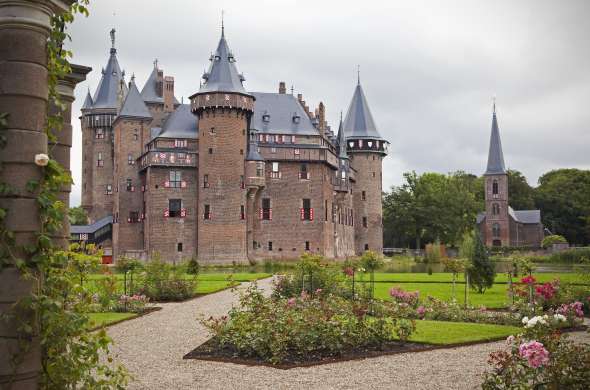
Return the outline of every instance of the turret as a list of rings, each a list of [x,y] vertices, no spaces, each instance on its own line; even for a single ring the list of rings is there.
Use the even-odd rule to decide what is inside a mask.
[[[210,59],[210,67],[203,75],[204,82],[197,93],[190,97],[192,112],[198,116],[199,138],[199,157],[198,236],[198,256],[200,261],[220,263],[247,262],[246,231],[246,184],[245,159],[247,151],[247,138],[250,120],[254,106],[254,97],[246,92],[242,84],[245,79],[237,70],[235,58],[228,46],[222,26],[222,34],[215,53]]]
[[[382,252],[383,246],[382,205],[382,160],[387,154],[389,143],[378,132],[361,85],[359,77],[354,93],[343,124],[343,132],[346,144],[347,154],[350,158],[351,165],[356,171],[356,182],[353,189],[353,200],[355,212],[354,220],[355,228],[355,237],[356,253],[360,254],[367,250]]]

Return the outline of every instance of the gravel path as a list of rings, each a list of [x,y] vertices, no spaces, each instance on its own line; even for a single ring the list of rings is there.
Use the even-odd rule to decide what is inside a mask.
[[[225,314],[237,300],[236,294],[228,290],[184,302],[161,304],[162,310],[110,327],[108,333],[114,339],[113,351],[116,359],[125,364],[135,379],[128,388],[135,389],[275,389],[355,389],[359,388],[382,389],[470,389],[479,388],[483,372],[487,369],[487,359],[490,352],[502,348],[503,342],[489,343],[466,347],[396,355],[303,368],[282,370],[265,367],[250,367],[234,364],[181,359],[184,355],[208,339],[207,331],[197,322],[198,316],[219,316]],[[271,286],[271,278],[257,282],[259,287],[269,291]],[[578,340],[590,341],[588,334],[577,333],[573,336]],[[243,283],[239,289],[245,288],[249,283]]]

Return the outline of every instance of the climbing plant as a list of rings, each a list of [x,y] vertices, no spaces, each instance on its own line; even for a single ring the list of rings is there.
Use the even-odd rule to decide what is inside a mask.
[[[42,367],[40,386],[47,389],[68,389],[81,388],[88,389],[123,388],[129,379],[124,367],[114,364],[107,348],[111,341],[104,330],[89,332],[88,306],[90,302],[90,296],[84,289],[80,277],[70,272],[74,263],[82,257],[90,263],[94,261],[74,250],[64,250],[55,244],[52,238],[59,234],[67,215],[66,205],[58,198],[60,190],[72,182],[71,177],[57,161],[50,159],[42,169],[41,180],[30,180],[25,190],[36,196],[40,222],[40,228],[34,243],[21,246],[16,245],[13,232],[7,229],[4,222],[7,210],[0,208],[0,271],[8,264],[13,263],[24,277],[34,283],[33,293],[22,298],[7,312],[3,313],[4,320],[11,320],[16,323],[19,336],[20,352],[11,359],[16,369],[36,337],[40,339]],[[68,60],[73,54],[63,48],[63,43],[70,38],[66,28],[78,14],[88,16],[88,0],[75,0],[65,12],[54,15],[51,19],[51,30],[47,43],[48,95],[48,109],[45,130],[50,146],[56,141],[56,134],[62,129],[65,106],[61,100],[57,88],[59,81],[72,71]],[[15,191],[6,183],[0,183],[0,192],[5,195]],[[0,115],[0,127],[7,125],[6,116]],[[0,147],[6,147],[6,139],[0,136]]]

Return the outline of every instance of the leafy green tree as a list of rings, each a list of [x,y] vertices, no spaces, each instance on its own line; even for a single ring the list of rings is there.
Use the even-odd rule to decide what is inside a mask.
[[[71,225],[87,225],[88,223],[88,216],[85,210],[80,206],[77,207],[69,208],[68,213],[68,218]]]
[[[510,206],[517,210],[529,210],[535,208],[534,190],[528,183],[525,176],[520,171],[510,169],[507,171],[508,175],[508,190]]]
[[[469,281],[472,288],[476,290],[480,293],[484,293],[487,288],[491,288],[493,284],[496,275],[494,265],[489,258],[487,250],[482,241],[478,231],[474,229],[473,236],[473,251],[470,260],[470,265],[467,269],[467,273],[469,277]]]
[[[539,178],[539,185],[535,190],[535,199],[536,205],[541,211],[544,225],[551,230],[553,234],[563,235],[569,243],[586,245],[590,244],[590,170],[568,169],[558,169],[546,173]]]

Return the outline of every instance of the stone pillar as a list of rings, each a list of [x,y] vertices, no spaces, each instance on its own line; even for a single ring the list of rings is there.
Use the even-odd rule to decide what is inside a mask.
[[[62,130],[53,132],[56,137],[55,142],[49,142],[49,153],[50,157],[58,162],[67,172],[71,174],[70,163],[70,152],[72,144],[72,127],[71,123],[72,115],[72,104],[75,98],[74,93],[75,88],[78,83],[85,80],[87,74],[91,71],[90,67],[72,64],[71,67],[71,73],[58,81],[58,91],[60,99],[65,108],[62,114],[63,120]],[[69,220],[66,214],[61,232],[55,236],[55,243],[66,249],[69,243],[70,227]],[[59,194],[59,199],[63,202],[66,208],[69,208],[69,201],[71,189],[71,185],[66,185]],[[57,109],[52,105],[49,110],[50,114],[58,113]]]
[[[27,181],[40,179],[43,171],[35,163],[35,154],[47,153],[47,138],[44,131],[48,96],[46,43],[50,30],[50,17],[55,12],[62,12],[70,2],[43,0],[0,0],[0,113],[8,113],[8,128],[2,132],[6,139],[6,146],[0,149],[0,159],[2,166],[0,173],[0,181],[10,185],[11,192],[0,195],[0,207],[6,211],[4,226],[13,233],[17,246],[33,243],[40,226],[35,194],[26,190]],[[37,388],[41,361],[40,343],[38,337],[33,337],[25,351],[20,347],[15,323],[0,322],[0,387],[5,388],[12,384],[13,389]],[[0,314],[11,308],[15,302],[30,294],[34,287],[33,281],[21,279],[19,272],[11,264],[10,258],[0,271]],[[13,251],[15,257],[26,259],[28,255],[22,251]],[[13,356],[19,356],[17,365],[12,362]]]

